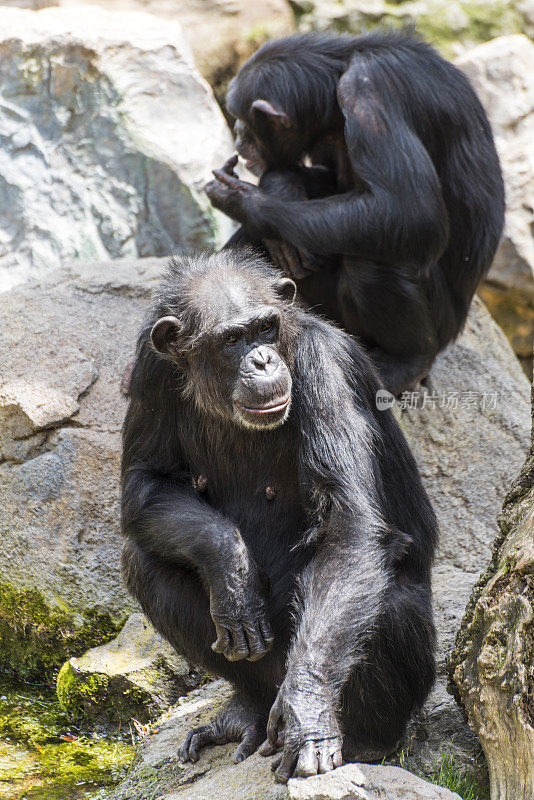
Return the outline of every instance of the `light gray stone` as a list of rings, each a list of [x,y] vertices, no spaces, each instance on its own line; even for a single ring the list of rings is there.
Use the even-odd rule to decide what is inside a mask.
[[[329,773],[305,779],[291,779],[288,783],[287,800],[461,800],[459,795],[444,788],[434,785],[407,771],[398,767],[362,764],[348,764]]]
[[[121,373],[133,354],[138,331],[165,262],[149,259],[142,261],[79,265],[53,274],[46,283],[20,286],[0,295],[0,351],[3,357],[0,378],[0,555],[3,565],[1,582],[17,590],[36,590],[49,606],[69,613],[75,628],[91,624],[91,614],[108,614],[114,624],[119,624],[134,606],[121,583],[119,568],[121,542],[119,520],[120,431],[127,402],[120,389]]]
[[[49,8],[37,11],[3,7],[0,30],[0,291],[43,274],[75,259],[89,261],[170,254],[180,247],[208,247],[226,240],[234,224],[210,208],[202,188],[214,167],[220,166],[232,148],[231,136],[210,89],[194,67],[191,53],[178,21],[158,18],[143,12],[122,12],[82,5],[65,8]]]

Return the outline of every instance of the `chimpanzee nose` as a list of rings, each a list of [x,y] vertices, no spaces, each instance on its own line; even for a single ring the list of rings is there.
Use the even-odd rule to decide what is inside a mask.
[[[265,372],[267,374],[274,372],[278,365],[279,359],[275,351],[270,348],[264,346],[260,346],[250,353],[250,360],[255,368],[259,371]]]

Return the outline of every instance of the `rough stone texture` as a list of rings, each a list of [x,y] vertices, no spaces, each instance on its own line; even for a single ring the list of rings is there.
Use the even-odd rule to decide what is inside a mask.
[[[61,706],[73,718],[81,717],[91,720],[128,721],[132,716],[144,723],[165,711],[181,697],[196,687],[201,679],[200,673],[192,669],[156,631],[140,612],[131,615],[119,635],[109,643],[91,649],[80,658],[72,657],[63,667],[58,677],[57,688]]]
[[[74,259],[92,260],[169,254],[180,247],[204,247],[226,239],[233,224],[211,209],[202,189],[213,167],[220,166],[232,148],[231,136],[209,88],[195,69],[179,23],[140,12],[112,12],[86,5],[69,8],[50,8],[39,11],[2,8],[0,54],[0,291]]]
[[[241,63],[249,57],[255,49],[268,38],[274,38],[291,33],[296,24],[289,4],[284,0],[264,0],[260,4],[247,0],[91,0],[91,3],[113,9],[146,10],[155,15],[180,21],[194,54],[196,65],[212,86],[219,88],[236,72]],[[80,0],[61,0],[61,6],[80,6]]]
[[[446,661],[472,588],[488,559],[497,531],[496,518],[504,497],[527,452],[529,435],[529,385],[506,339],[478,300],[472,309],[466,329],[459,341],[438,359],[416,408],[395,411],[413,448],[440,521],[441,544],[434,572],[435,615],[439,633],[439,681],[422,714],[414,722],[403,746],[411,750],[406,762],[429,775],[435,772],[443,755],[450,752],[460,765],[478,764],[480,748],[454,700],[446,691]],[[164,725],[155,724],[161,732],[144,740],[136,767],[114,800],[141,800],[152,796],[162,800],[185,800],[211,797],[250,800],[285,796],[257,754],[236,767],[230,757],[236,745],[206,749],[197,765],[180,765],[176,757],[177,747],[187,728],[209,718],[227,695],[226,685],[220,683],[201,690],[202,704],[190,716],[188,704],[166,716]],[[451,404],[457,391],[459,408],[440,408],[444,395]],[[385,798],[414,797],[418,795],[382,794]],[[423,784],[429,792],[438,792],[437,788]],[[486,409],[480,408],[486,392]]]
[[[439,786],[434,785],[407,771],[398,767],[362,764],[348,764],[329,773],[305,779],[291,779],[288,783],[287,800],[461,800],[459,795]]]
[[[530,35],[534,32],[534,21],[532,15],[531,0],[460,0],[400,0],[319,0],[289,0],[297,15],[299,27],[304,30],[316,29],[355,33],[380,26],[387,27],[413,27],[423,36],[434,43],[448,55],[460,52],[476,43],[483,42],[502,34],[526,33]]]
[[[509,344],[480,301],[475,300],[462,336],[436,360],[426,387],[416,396],[406,398],[405,405],[416,399],[418,407],[401,409],[398,404],[396,414],[416,458],[440,524],[440,543],[433,573],[434,606],[438,635],[438,679],[434,690],[422,713],[412,724],[406,745],[412,748],[412,763],[427,774],[433,770],[443,751],[451,751],[460,764],[475,760],[479,751],[478,742],[469,730],[455,701],[447,692],[447,659],[472,589],[489,558],[497,532],[497,518],[504,498],[528,451],[530,423],[529,408],[529,385]],[[458,408],[440,407],[457,402]]]
[[[533,800],[534,796],[534,440],[529,456],[505,501],[499,521],[500,534],[496,539],[490,564],[473,590],[452,654],[450,673],[455,693],[467,712],[470,724],[480,739],[488,762],[492,800]]]
[[[506,188],[506,223],[502,241],[481,294],[499,323],[508,335],[517,354],[524,359],[531,359],[534,328],[534,83],[534,44],[525,36],[505,36],[476,47],[457,59],[456,63],[468,76],[479,95],[488,114],[494,132],[503,170]]]
[[[204,750],[200,759],[196,764],[182,764],[178,761],[177,752],[188,730],[192,727],[206,723],[227,701],[231,694],[231,687],[222,681],[218,681],[194,691],[178,705],[165,714],[154,724],[155,734],[143,737],[131,771],[113,796],[113,800],[189,800],[202,800],[209,798],[220,800],[281,800],[286,797],[286,788],[275,783],[270,768],[271,758],[263,758],[256,753],[240,764],[233,764],[232,755],[236,748],[236,743]]]
[[[50,606],[76,615],[71,624],[78,628],[89,621],[88,613],[107,613],[117,625],[133,606],[120,580],[119,492],[120,430],[127,402],[120,390],[121,372],[133,353],[137,333],[149,302],[150,290],[156,285],[164,262],[149,259],[135,262],[92,263],[54,274],[46,284],[24,285],[0,295],[0,350],[4,355],[0,379],[0,558],[3,566],[1,581],[21,590],[37,590]],[[44,636],[37,625],[36,636]]]

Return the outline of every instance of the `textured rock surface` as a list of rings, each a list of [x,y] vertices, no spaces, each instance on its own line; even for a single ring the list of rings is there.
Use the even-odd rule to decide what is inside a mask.
[[[474,589],[459,632],[451,659],[451,677],[455,691],[467,712],[470,724],[480,739],[488,762],[491,786],[491,795],[494,800],[532,800],[534,796],[534,636],[534,442],[528,458],[505,501],[499,521],[500,535],[496,540],[490,565]]]
[[[212,212],[202,189],[214,166],[220,166],[232,148],[231,137],[209,87],[197,73],[179,23],[138,12],[112,12],[84,5],[71,8],[52,8],[35,11],[3,7],[0,36],[0,290],[42,274],[72,259],[92,260],[169,254],[179,247],[203,247],[225,238],[232,224]]]
[[[72,657],[62,668],[57,679],[57,689],[61,707],[73,718],[129,722],[131,716],[144,723],[166,710],[182,696],[196,687],[201,679],[200,673],[192,669],[154,629],[141,612],[130,616],[120,634],[109,643],[91,649],[80,658]]]
[[[412,26],[427,39],[432,41],[448,55],[500,35],[527,32],[530,36],[534,31],[534,21],[530,4],[531,0],[517,0],[510,2],[503,0],[450,0],[446,3],[441,0],[366,0],[291,0],[291,5],[295,8],[300,28],[305,30],[316,29],[356,33],[379,26],[392,27]]]
[[[460,339],[437,359],[425,388],[417,395],[405,398],[405,407],[417,400],[417,408],[396,409],[397,417],[415,455],[425,484],[437,514],[440,526],[440,543],[433,574],[434,603],[438,637],[438,680],[424,711],[411,727],[411,746],[416,767],[425,771],[433,769],[443,751],[451,750],[460,763],[476,757],[479,747],[454,700],[447,692],[447,659],[473,586],[487,564],[498,529],[497,519],[503,500],[528,451],[530,426],[529,385],[504,335],[494,323],[481,302],[477,300],[470,313],[467,325]]]
[[[525,36],[509,36],[499,38],[470,50],[456,61],[457,65],[467,74],[485,106],[493,128],[505,178],[507,205],[504,235],[486,283],[480,293],[509,337],[517,354],[524,359],[531,359],[534,327],[534,83],[534,44]]]
[[[120,459],[120,432],[126,401],[120,390],[121,371],[133,354],[136,336],[149,301],[149,294],[161,271],[162,261],[149,260],[82,265],[74,272],[56,272],[47,284],[20,286],[0,296],[0,352],[10,355],[3,360],[0,382],[0,558],[3,564],[1,583],[22,591],[37,590],[41,602],[70,618],[53,624],[65,632],[88,625],[92,629],[91,614],[105,614],[118,626],[133,606],[118,577],[120,548],[118,480]],[[28,608],[26,617],[13,624],[15,635],[7,630],[2,638],[1,658],[9,663],[12,658],[37,659],[30,667],[39,669],[39,657],[33,654],[28,640],[46,641],[48,631],[39,620],[32,621],[32,608]],[[22,602],[15,596],[7,607],[0,591],[0,615],[18,615]],[[69,653],[58,641],[49,657],[62,663]],[[93,639],[69,652],[80,654],[89,646],[104,641],[96,630]],[[25,645],[20,652],[13,650],[20,636]],[[107,639],[114,632],[107,626]]]
[[[204,750],[197,764],[182,764],[178,761],[177,752],[187,732],[191,727],[204,724],[221,708],[231,695],[231,688],[221,680],[191,692],[184,702],[162,716],[154,726],[158,733],[143,738],[130,774],[113,796],[113,800],[174,800],[203,800],[209,798],[220,800],[282,800],[286,795],[286,788],[275,783],[270,768],[271,758],[263,758],[256,753],[240,764],[233,764],[232,755],[236,748],[236,743]]]
[[[329,773],[306,779],[293,779],[288,782],[288,800],[389,800],[461,800],[458,794],[432,784],[398,767],[380,765],[348,764]]]

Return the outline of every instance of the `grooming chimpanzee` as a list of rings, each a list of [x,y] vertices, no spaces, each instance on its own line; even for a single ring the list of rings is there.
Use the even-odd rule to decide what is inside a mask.
[[[202,745],[240,740],[236,762],[253,752],[268,732],[262,754],[284,747],[276,779],[327,771],[346,758],[379,759],[394,749],[413,710],[423,703],[434,677],[430,568],[436,535],[436,521],[409,449],[390,411],[377,411],[375,395],[380,383],[366,354],[348,335],[294,304],[295,283],[249,253],[229,251],[173,261],[149,320],[140,335],[124,431],[122,516],[126,541],[123,558],[125,581],[157,629],[190,661],[234,683],[237,699],[208,725],[190,732],[181,751],[182,759],[196,761]]]
[[[226,104],[236,118],[237,149],[247,160],[249,168],[262,177],[258,188],[232,174],[237,159],[230,159],[206,189],[213,204],[244,226],[227,244],[262,243],[272,260],[297,280],[300,296],[342,324],[347,331],[361,337],[389,390],[397,394],[426,376],[437,353],[460,333],[477,286],[489,268],[503,227],[504,201],[501,172],[488,120],[467,78],[426,44],[407,35],[374,33],[356,37],[303,34],[267,43],[245,64],[230,85]]]

